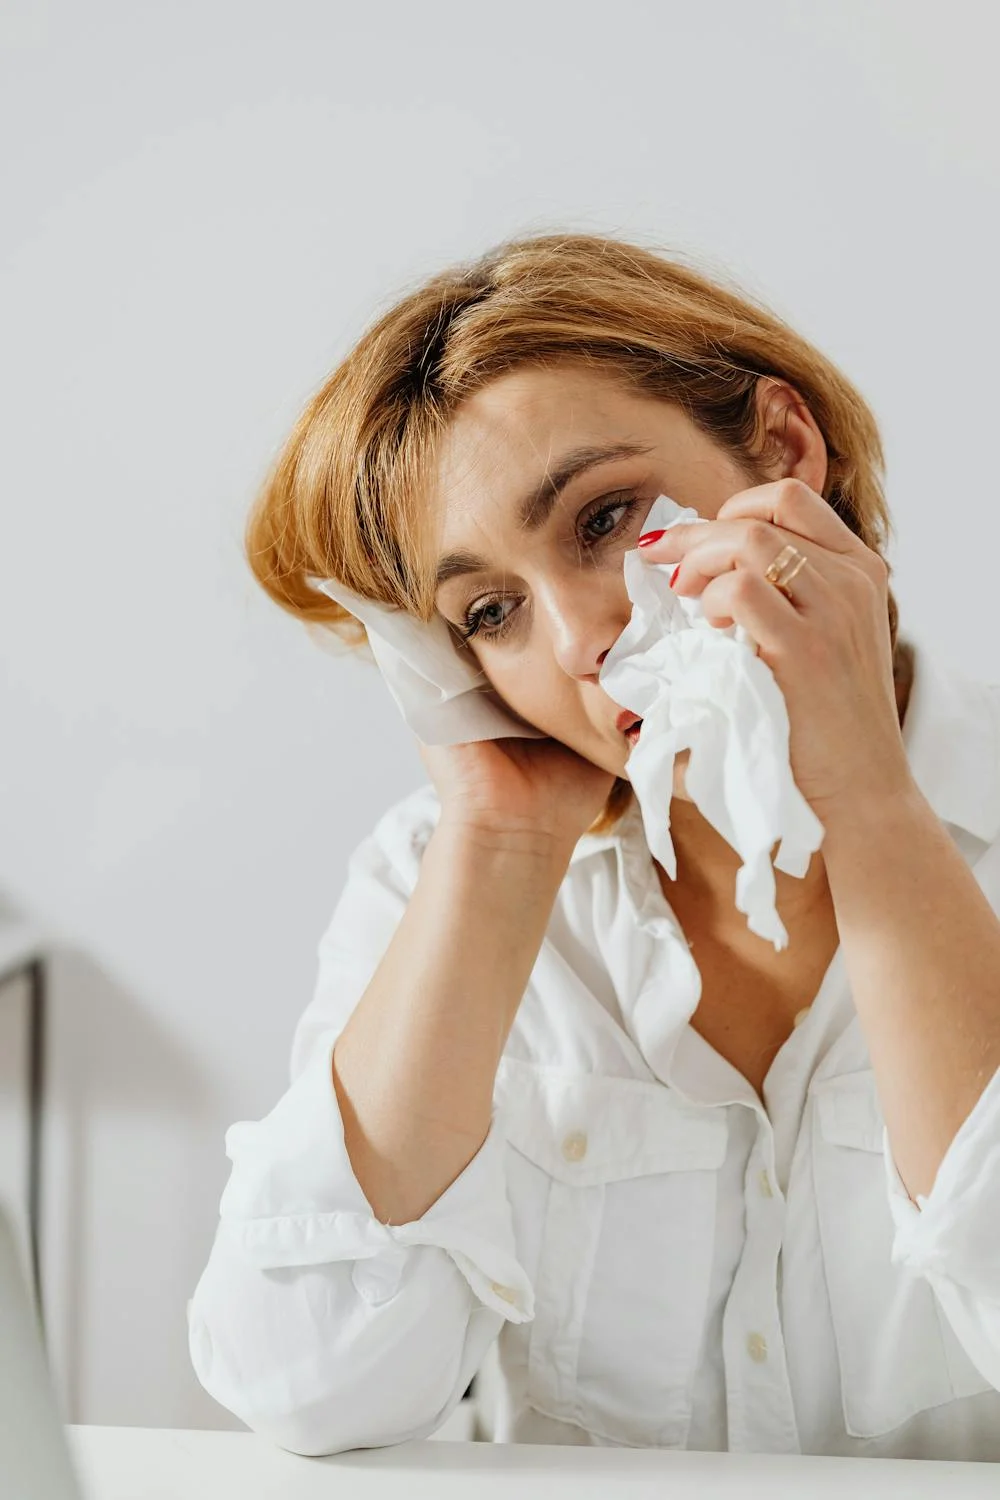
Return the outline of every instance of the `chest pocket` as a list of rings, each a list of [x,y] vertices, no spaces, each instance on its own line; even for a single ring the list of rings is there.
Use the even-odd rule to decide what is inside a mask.
[[[527,1396],[537,1410],[580,1427],[614,1445],[684,1447],[690,1419],[692,1386],[703,1342],[713,1254],[719,1169],[726,1156],[728,1127],[724,1112],[691,1107],[658,1082],[566,1072],[503,1059],[495,1096],[509,1143],[546,1177],[545,1218],[534,1285],[536,1313],[528,1337]]]
[[[883,1122],[872,1069],[814,1084],[816,1127],[813,1133],[814,1171],[820,1237],[840,1369],[843,1409],[847,1432],[858,1437],[878,1436],[895,1428],[920,1411],[993,1388],[965,1353],[929,1283],[910,1268],[890,1261],[895,1226],[888,1203],[882,1144]]]

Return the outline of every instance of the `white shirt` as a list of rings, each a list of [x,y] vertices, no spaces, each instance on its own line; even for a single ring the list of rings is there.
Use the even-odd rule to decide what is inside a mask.
[[[635,801],[613,833],[579,839],[499,1065],[489,1136],[463,1172],[418,1221],[388,1226],[376,1220],[349,1163],[330,1067],[330,1049],[382,957],[412,892],[441,806],[429,784],[392,805],[350,857],[346,883],[318,950],[318,983],[292,1041],[291,1086],[264,1120],[233,1124],[225,1138],[232,1167],[213,1249],[189,1307],[190,1357],[205,1389],[252,1428],[293,1451],[317,1455],[429,1436],[453,1411],[492,1346],[500,1369],[496,1440],[1000,1461],[1000,1070],[954,1138],[928,1196],[911,1203],[893,1160],[869,1057],[838,948],[815,997],[772,1062],[760,1099],[744,1077],[690,1026],[701,984],[688,944],[657,879]],[[915,643],[915,675],[902,731],[913,776],[1000,912],[1000,686],[972,680]]]

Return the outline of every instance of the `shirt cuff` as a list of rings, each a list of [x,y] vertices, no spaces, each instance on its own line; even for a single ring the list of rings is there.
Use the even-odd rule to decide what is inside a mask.
[[[263,1269],[355,1260],[355,1285],[369,1302],[383,1301],[397,1292],[411,1246],[435,1246],[447,1252],[480,1300],[512,1322],[528,1321],[534,1317],[534,1294],[530,1280],[518,1261],[505,1173],[506,1140],[494,1112],[486,1140],[466,1167],[420,1218],[403,1224],[385,1224],[377,1219],[356,1178],[345,1146],[342,1117],[332,1077],[331,1055],[339,1030],[318,1037],[306,1066],[269,1114],[259,1121],[240,1121],[228,1129],[224,1143],[233,1168],[221,1199],[219,1232],[247,1262]]]
[[[916,1194],[916,1203],[910,1199],[893,1156],[887,1128],[883,1125],[883,1154],[890,1207],[896,1227],[891,1259],[922,1272],[942,1274],[981,1298],[1000,1300],[1000,1263],[996,1251],[996,1228],[1000,1206],[1000,1069],[997,1070],[953,1139],[939,1167],[929,1195]]]

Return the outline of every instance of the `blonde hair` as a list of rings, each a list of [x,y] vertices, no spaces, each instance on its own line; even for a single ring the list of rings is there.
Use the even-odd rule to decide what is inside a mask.
[[[675,404],[756,483],[768,479],[755,387],[761,375],[786,380],[799,392],[824,436],[829,461],[823,496],[855,534],[883,557],[893,532],[883,490],[884,454],[875,417],[860,393],[832,362],[759,301],[716,272],[711,277],[658,249],[589,234],[548,234],[508,240],[479,257],[432,276],[379,316],[306,404],[262,485],[248,517],[245,542],[250,568],[276,604],[311,626],[326,627],[352,649],[364,648],[368,638],[360,620],[306,582],[309,574],[337,579],[355,592],[430,620],[434,613],[438,515],[427,501],[439,439],[461,403],[491,380],[519,366],[545,367],[568,357],[611,372],[638,392]],[[619,776],[591,833],[611,829],[634,796],[630,783]],[[888,611],[893,653],[897,649],[898,611],[890,589]]]

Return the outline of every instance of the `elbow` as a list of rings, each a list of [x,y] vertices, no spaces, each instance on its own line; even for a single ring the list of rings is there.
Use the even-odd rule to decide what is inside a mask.
[[[427,1417],[426,1394],[416,1382],[404,1395],[403,1401],[367,1402],[345,1368],[342,1380],[327,1378],[324,1388],[310,1397],[297,1397],[293,1371],[260,1372],[254,1380],[240,1375],[217,1356],[209,1330],[197,1316],[192,1316],[190,1328],[191,1353],[196,1375],[208,1394],[254,1432],[282,1449],[303,1457],[329,1456],[357,1449],[386,1447],[432,1435],[452,1411],[468,1385],[452,1386],[440,1410]],[[395,1431],[385,1425],[395,1419]]]
[[[336,1401],[332,1399],[319,1409],[311,1406],[249,1414],[243,1418],[252,1431],[285,1451],[304,1457],[330,1456],[360,1448],[388,1446],[393,1440],[376,1436],[369,1438],[350,1428],[349,1401],[344,1401],[345,1414],[339,1421]]]
[[[228,1357],[223,1342],[214,1338],[208,1324],[195,1307],[189,1305],[189,1351],[195,1375],[207,1394],[257,1435],[294,1454],[311,1457],[330,1455],[355,1448],[380,1445],[377,1440],[369,1443],[361,1433],[348,1390],[338,1389],[332,1381],[321,1394],[311,1399],[296,1396],[297,1381],[291,1368],[250,1370],[232,1351]]]
[[[195,1373],[206,1393],[253,1431],[289,1452],[313,1458],[356,1449],[383,1447],[430,1436],[454,1410],[502,1319],[484,1308],[476,1310],[467,1284],[444,1252],[416,1250],[423,1274],[413,1278],[407,1295],[394,1295],[376,1307],[362,1303],[351,1281],[352,1264],[260,1272],[229,1263],[221,1283],[210,1268],[188,1307],[189,1353]]]

